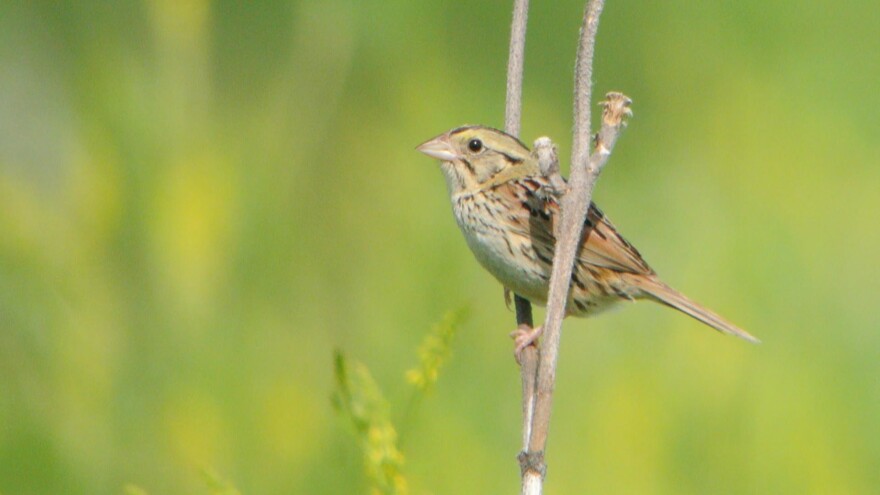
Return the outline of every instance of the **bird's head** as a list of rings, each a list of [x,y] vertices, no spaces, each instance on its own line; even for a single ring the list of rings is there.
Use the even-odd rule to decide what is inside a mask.
[[[434,138],[418,146],[417,150],[441,161],[441,168],[446,178],[450,193],[454,194],[481,188],[502,172],[509,172],[513,168],[528,164],[530,156],[528,148],[516,138],[499,130],[482,126],[464,126],[452,130]]]

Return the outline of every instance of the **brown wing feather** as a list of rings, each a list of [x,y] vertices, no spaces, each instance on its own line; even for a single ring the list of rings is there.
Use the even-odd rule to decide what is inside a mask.
[[[595,204],[591,203],[584,229],[584,240],[578,258],[580,262],[586,263],[620,272],[649,275],[655,273],[644,260],[636,248],[620,235],[614,226]]]
[[[514,205],[519,204],[521,208],[514,208],[509,214],[509,219],[521,234],[530,237],[538,255],[549,260],[553,257],[552,248],[555,244],[554,227],[560,216],[560,207],[555,198],[547,192],[552,189],[539,178],[526,178],[517,181],[521,187],[513,187],[511,183],[499,184],[495,189],[497,193],[507,197],[507,201]],[[654,273],[635,248],[619,234],[613,225],[595,204],[591,203],[583,234],[583,240],[576,262],[618,272],[649,275]]]

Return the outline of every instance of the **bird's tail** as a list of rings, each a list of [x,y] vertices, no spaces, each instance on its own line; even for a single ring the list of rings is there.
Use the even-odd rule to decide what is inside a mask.
[[[681,293],[673,289],[662,282],[653,278],[639,277],[637,281],[633,281],[635,285],[639,287],[645,295],[663,304],[678,310],[711,327],[723,333],[736,336],[753,343],[760,343],[760,340],[729,322],[710,310],[691,300]]]

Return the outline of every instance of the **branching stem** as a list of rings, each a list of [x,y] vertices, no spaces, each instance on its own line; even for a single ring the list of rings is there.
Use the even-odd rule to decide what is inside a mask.
[[[630,99],[619,93],[609,93],[604,102],[602,125],[592,151],[590,145],[591,92],[593,55],[599,18],[604,6],[604,0],[589,0],[585,10],[576,59],[574,103],[574,129],[571,178],[566,186],[560,175],[555,147],[549,139],[536,141],[535,152],[544,173],[548,176],[561,199],[561,217],[555,233],[557,238],[549,289],[547,310],[540,351],[532,344],[520,353],[523,400],[523,450],[519,456],[522,478],[522,495],[541,495],[546,468],[544,456],[547,439],[561,332],[561,324],[564,317],[575,257],[595,184],[612,151],[629,111]],[[524,51],[528,0],[515,0],[508,65],[505,131],[517,137],[520,129]],[[527,329],[533,326],[530,302],[517,295],[515,299],[518,326]]]

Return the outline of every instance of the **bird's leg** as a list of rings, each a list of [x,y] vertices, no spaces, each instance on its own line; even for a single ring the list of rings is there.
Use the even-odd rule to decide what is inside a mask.
[[[511,332],[510,336],[514,339],[516,345],[515,350],[515,356],[518,363],[521,363],[521,354],[528,346],[533,345],[537,347],[537,340],[541,335],[543,331],[543,326],[539,326],[531,329],[528,325],[523,324],[518,326],[515,331]]]
[[[511,304],[513,299],[512,296],[512,292],[509,288],[505,287],[504,288],[504,298],[505,304],[508,310],[511,308]]]

